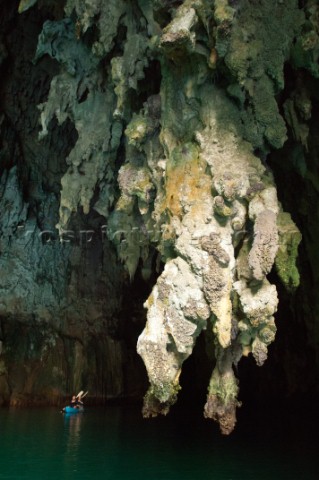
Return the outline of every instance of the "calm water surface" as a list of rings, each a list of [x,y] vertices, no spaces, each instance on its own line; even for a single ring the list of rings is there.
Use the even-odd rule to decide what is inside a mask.
[[[222,437],[214,424],[190,413],[190,411],[178,412],[165,418],[142,421],[139,409],[135,407],[87,408],[84,414],[66,417],[56,409],[32,409],[26,410],[0,409],[0,479],[26,479],[30,480],[45,479],[153,480],[312,480],[319,479],[319,445],[317,427],[311,422],[297,422],[278,416],[277,420],[265,421],[261,416],[241,418],[235,433],[229,437]]]

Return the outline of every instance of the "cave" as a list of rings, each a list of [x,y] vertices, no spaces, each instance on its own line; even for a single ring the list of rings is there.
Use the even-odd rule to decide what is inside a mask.
[[[319,232],[318,188],[319,56],[318,4],[311,0],[266,1],[186,0],[177,2],[136,0],[112,2],[64,0],[3,0],[0,18],[0,406],[62,405],[71,394],[85,386],[90,404],[113,402],[143,402],[143,416],[152,417],[191,406],[218,423],[224,435],[235,429],[237,409],[282,408],[314,405],[318,401],[319,345],[319,253],[316,245]]]

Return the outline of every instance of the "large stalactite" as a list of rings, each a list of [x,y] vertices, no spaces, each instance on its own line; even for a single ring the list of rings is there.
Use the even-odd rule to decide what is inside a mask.
[[[64,151],[66,165],[61,175],[61,192],[56,227],[62,237],[70,232],[80,210],[84,216],[98,215],[107,226],[103,231],[115,248],[132,281],[137,269],[146,281],[157,267],[157,281],[145,303],[148,322],[138,339],[137,350],[145,363],[150,385],[144,401],[143,414],[148,417],[166,413],[177,398],[182,364],[192,353],[197,338],[203,331],[215,360],[204,411],[205,416],[219,422],[222,432],[228,434],[235,427],[239,385],[233,369],[243,356],[252,355],[259,367],[267,360],[267,350],[277,334],[274,316],[278,306],[277,287],[270,283],[269,276],[273,268],[289,292],[293,291],[300,285],[296,261],[301,234],[278,200],[275,180],[267,161],[273,151],[281,151],[291,131],[306,149],[311,115],[311,91],[300,87],[285,99],[284,67],[288,64],[296,70],[307,70],[314,81],[318,78],[318,4],[310,0],[300,7],[296,0],[226,1],[191,0],[177,1],[157,0],[104,1],[100,0],[67,0],[62,11],[63,3],[46,1],[25,1],[19,4],[20,15],[32,15],[32,10],[51,8],[52,17],[43,24],[34,58],[35,64],[48,56],[58,63],[47,95],[39,105],[40,123],[39,144],[52,135],[52,123],[56,122],[61,129],[72,126],[74,141],[71,149]],[[3,173],[4,190],[0,200],[5,206],[18,179],[15,166]],[[14,200],[18,222],[28,222],[27,205],[19,198]]]

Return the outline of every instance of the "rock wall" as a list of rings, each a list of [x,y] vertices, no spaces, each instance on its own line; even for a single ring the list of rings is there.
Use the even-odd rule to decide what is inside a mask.
[[[144,281],[145,291],[136,297],[136,306],[145,302],[147,323],[137,342],[137,350],[145,364],[150,385],[144,400],[143,415],[166,414],[177,399],[182,364],[192,353],[197,337],[204,334],[209,355],[215,359],[203,415],[219,422],[222,432],[228,434],[235,427],[239,385],[234,371],[243,356],[252,355],[258,366],[263,366],[276,333],[277,289],[271,278],[279,279],[291,296],[301,283],[296,263],[301,233],[280,202],[299,220],[292,193],[285,195],[285,177],[288,171],[309,181],[315,198],[317,177],[312,167],[308,168],[303,152],[310,161],[316,154],[315,129],[318,119],[313,113],[318,75],[318,5],[315,1],[278,0],[179,0],[77,1],[25,0],[6,7],[2,56],[7,73],[2,85],[3,110],[1,128],[3,159],[0,196],[1,216],[1,287],[3,346],[0,391],[34,393],[40,389],[35,385],[50,363],[48,388],[73,389],[95,375],[98,395],[118,395],[135,390],[125,383],[125,366],[132,355],[132,372],[140,371],[128,335],[111,332],[123,329],[123,292],[129,282]],[[51,353],[41,374],[25,375],[29,380],[12,387],[7,365],[17,364],[12,332],[20,323],[37,333],[45,326],[40,348]],[[313,240],[305,240],[306,258],[313,258]],[[311,332],[318,314],[312,312],[306,329]],[[22,347],[24,358],[35,348],[27,343]],[[139,312],[135,330],[143,323],[143,315]],[[71,348],[71,358],[58,354]],[[18,29],[11,26],[19,11]],[[306,281],[304,298],[309,298]]]
[[[87,215],[82,212],[70,219],[68,229],[61,237],[56,227],[59,217],[61,180],[67,172],[66,160],[80,137],[72,121],[66,120],[61,128],[55,120],[46,124],[47,136],[41,139],[39,104],[46,100],[54,76],[59,70],[59,66],[47,57],[35,61],[38,37],[47,17],[63,17],[63,6],[51,8],[47,1],[40,10],[34,9],[19,16],[17,2],[7,2],[2,14],[3,54],[1,89],[1,118],[0,122],[1,154],[0,210],[1,214],[0,237],[0,403],[20,404],[57,402],[86,386],[93,398],[103,399],[135,394],[138,383],[138,374],[134,373],[135,344],[119,333],[126,320],[123,315],[123,292],[128,280],[107,237],[105,217],[93,212]],[[126,362],[133,356],[133,362]]]

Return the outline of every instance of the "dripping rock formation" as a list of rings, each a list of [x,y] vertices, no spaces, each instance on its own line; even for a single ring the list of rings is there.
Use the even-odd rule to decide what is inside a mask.
[[[319,257],[316,245],[318,229],[318,106],[319,6],[315,0],[214,0],[58,0],[6,0],[1,13],[0,60],[0,161],[0,404],[56,403],[85,384],[96,401],[140,396],[146,387],[143,359],[149,383],[142,410],[145,417],[166,414],[178,398],[184,361],[204,347],[200,366],[212,368],[203,415],[218,422],[222,433],[229,434],[235,427],[239,395],[241,365],[251,359],[261,367],[266,361],[278,327],[280,336],[274,347],[268,378],[281,365],[281,395],[316,390],[319,368],[319,302],[315,292],[318,285]]]

